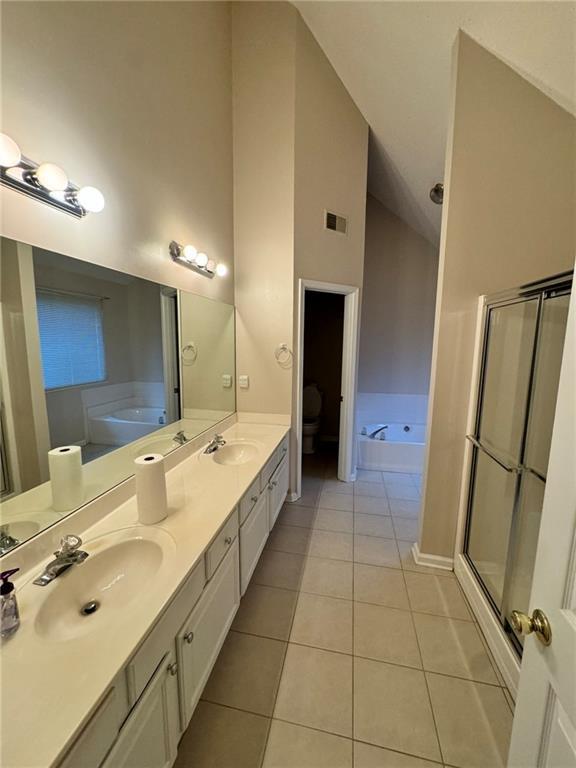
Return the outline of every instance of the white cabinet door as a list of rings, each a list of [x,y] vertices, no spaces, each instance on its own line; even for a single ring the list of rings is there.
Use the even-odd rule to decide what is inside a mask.
[[[269,529],[272,529],[284,502],[288,490],[289,478],[289,466],[288,459],[284,458],[274,473],[270,480],[269,487]]]
[[[232,622],[240,601],[239,582],[239,550],[237,539],[232,545],[205,589],[195,608],[177,636],[177,649],[180,672],[179,678],[180,682],[182,729],[186,729]]]
[[[268,499],[268,493],[263,493],[258,500],[240,529],[240,577],[241,595],[245,593],[252,575],[269,534]]]
[[[171,651],[163,659],[139,701],[121,730],[117,741],[107,758],[102,768],[170,768],[176,758],[179,733],[179,721],[177,667]]]
[[[546,615],[551,627],[551,644],[543,645],[534,631],[526,638],[508,765],[512,768],[573,768],[576,764],[576,475],[576,295],[573,292],[569,311],[544,500],[530,603],[530,612],[538,609]]]

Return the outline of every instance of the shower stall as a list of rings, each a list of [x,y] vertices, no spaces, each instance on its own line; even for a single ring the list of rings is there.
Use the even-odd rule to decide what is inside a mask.
[[[527,613],[540,524],[572,279],[572,275],[565,275],[486,298],[484,305],[480,373],[473,434],[466,435],[472,446],[464,547],[464,555],[497,618],[518,654],[522,653],[522,636],[515,632],[511,619],[512,611],[517,610]]]

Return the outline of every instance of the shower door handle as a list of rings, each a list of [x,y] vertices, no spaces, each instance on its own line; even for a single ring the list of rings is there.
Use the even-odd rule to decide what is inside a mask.
[[[480,443],[480,441],[472,435],[466,435],[466,439],[470,441],[477,449],[481,450],[507,472],[512,473],[519,473],[523,470],[521,466],[512,466],[505,464],[502,460]]]

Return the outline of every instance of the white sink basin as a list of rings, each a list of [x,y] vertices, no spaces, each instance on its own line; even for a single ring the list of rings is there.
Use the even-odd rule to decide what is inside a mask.
[[[242,465],[256,458],[259,452],[259,447],[257,443],[243,440],[237,440],[228,442],[210,455],[215,462],[222,465]]]
[[[82,544],[81,548],[90,554],[83,563],[74,565],[48,585],[43,587],[31,584],[26,587],[30,598],[30,590],[35,590],[34,598],[44,589],[46,593],[35,620],[35,631],[48,640],[61,641],[69,640],[102,628],[108,624],[112,633],[119,622],[129,619],[131,611],[140,601],[145,601],[164,562],[175,547],[174,541],[165,531],[151,528],[133,527]]]

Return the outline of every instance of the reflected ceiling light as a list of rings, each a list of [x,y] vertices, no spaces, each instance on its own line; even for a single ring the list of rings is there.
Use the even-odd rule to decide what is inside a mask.
[[[79,187],[71,182],[62,168],[53,163],[37,163],[23,156],[17,144],[5,134],[0,134],[0,184],[80,218],[90,213],[96,213],[102,211],[105,205],[104,195],[96,188],[91,186]]]
[[[227,273],[227,268],[220,264],[216,266],[214,261],[210,259],[207,254],[203,252],[198,252],[192,245],[183,246],[173,240],[169,245],[169,252],[172,260],[192,270],[209,278],[213,278],[215,274],[222,277]]]
[[[40,185],[51,192],[62,192],[67,189],[69,182],[66,173],[58,166],[52,163],[42,163],[32,174]]]
[[[20,149],[16,142],[7,135],[0,132],[0,166],[4,168],[8,168],[19,164],[21,160],[21,154]]]
[[[215,271],[217,276],[223,277],[227,275],[228,273],[228,268],[225,264],[221,263],[217,263]]]

